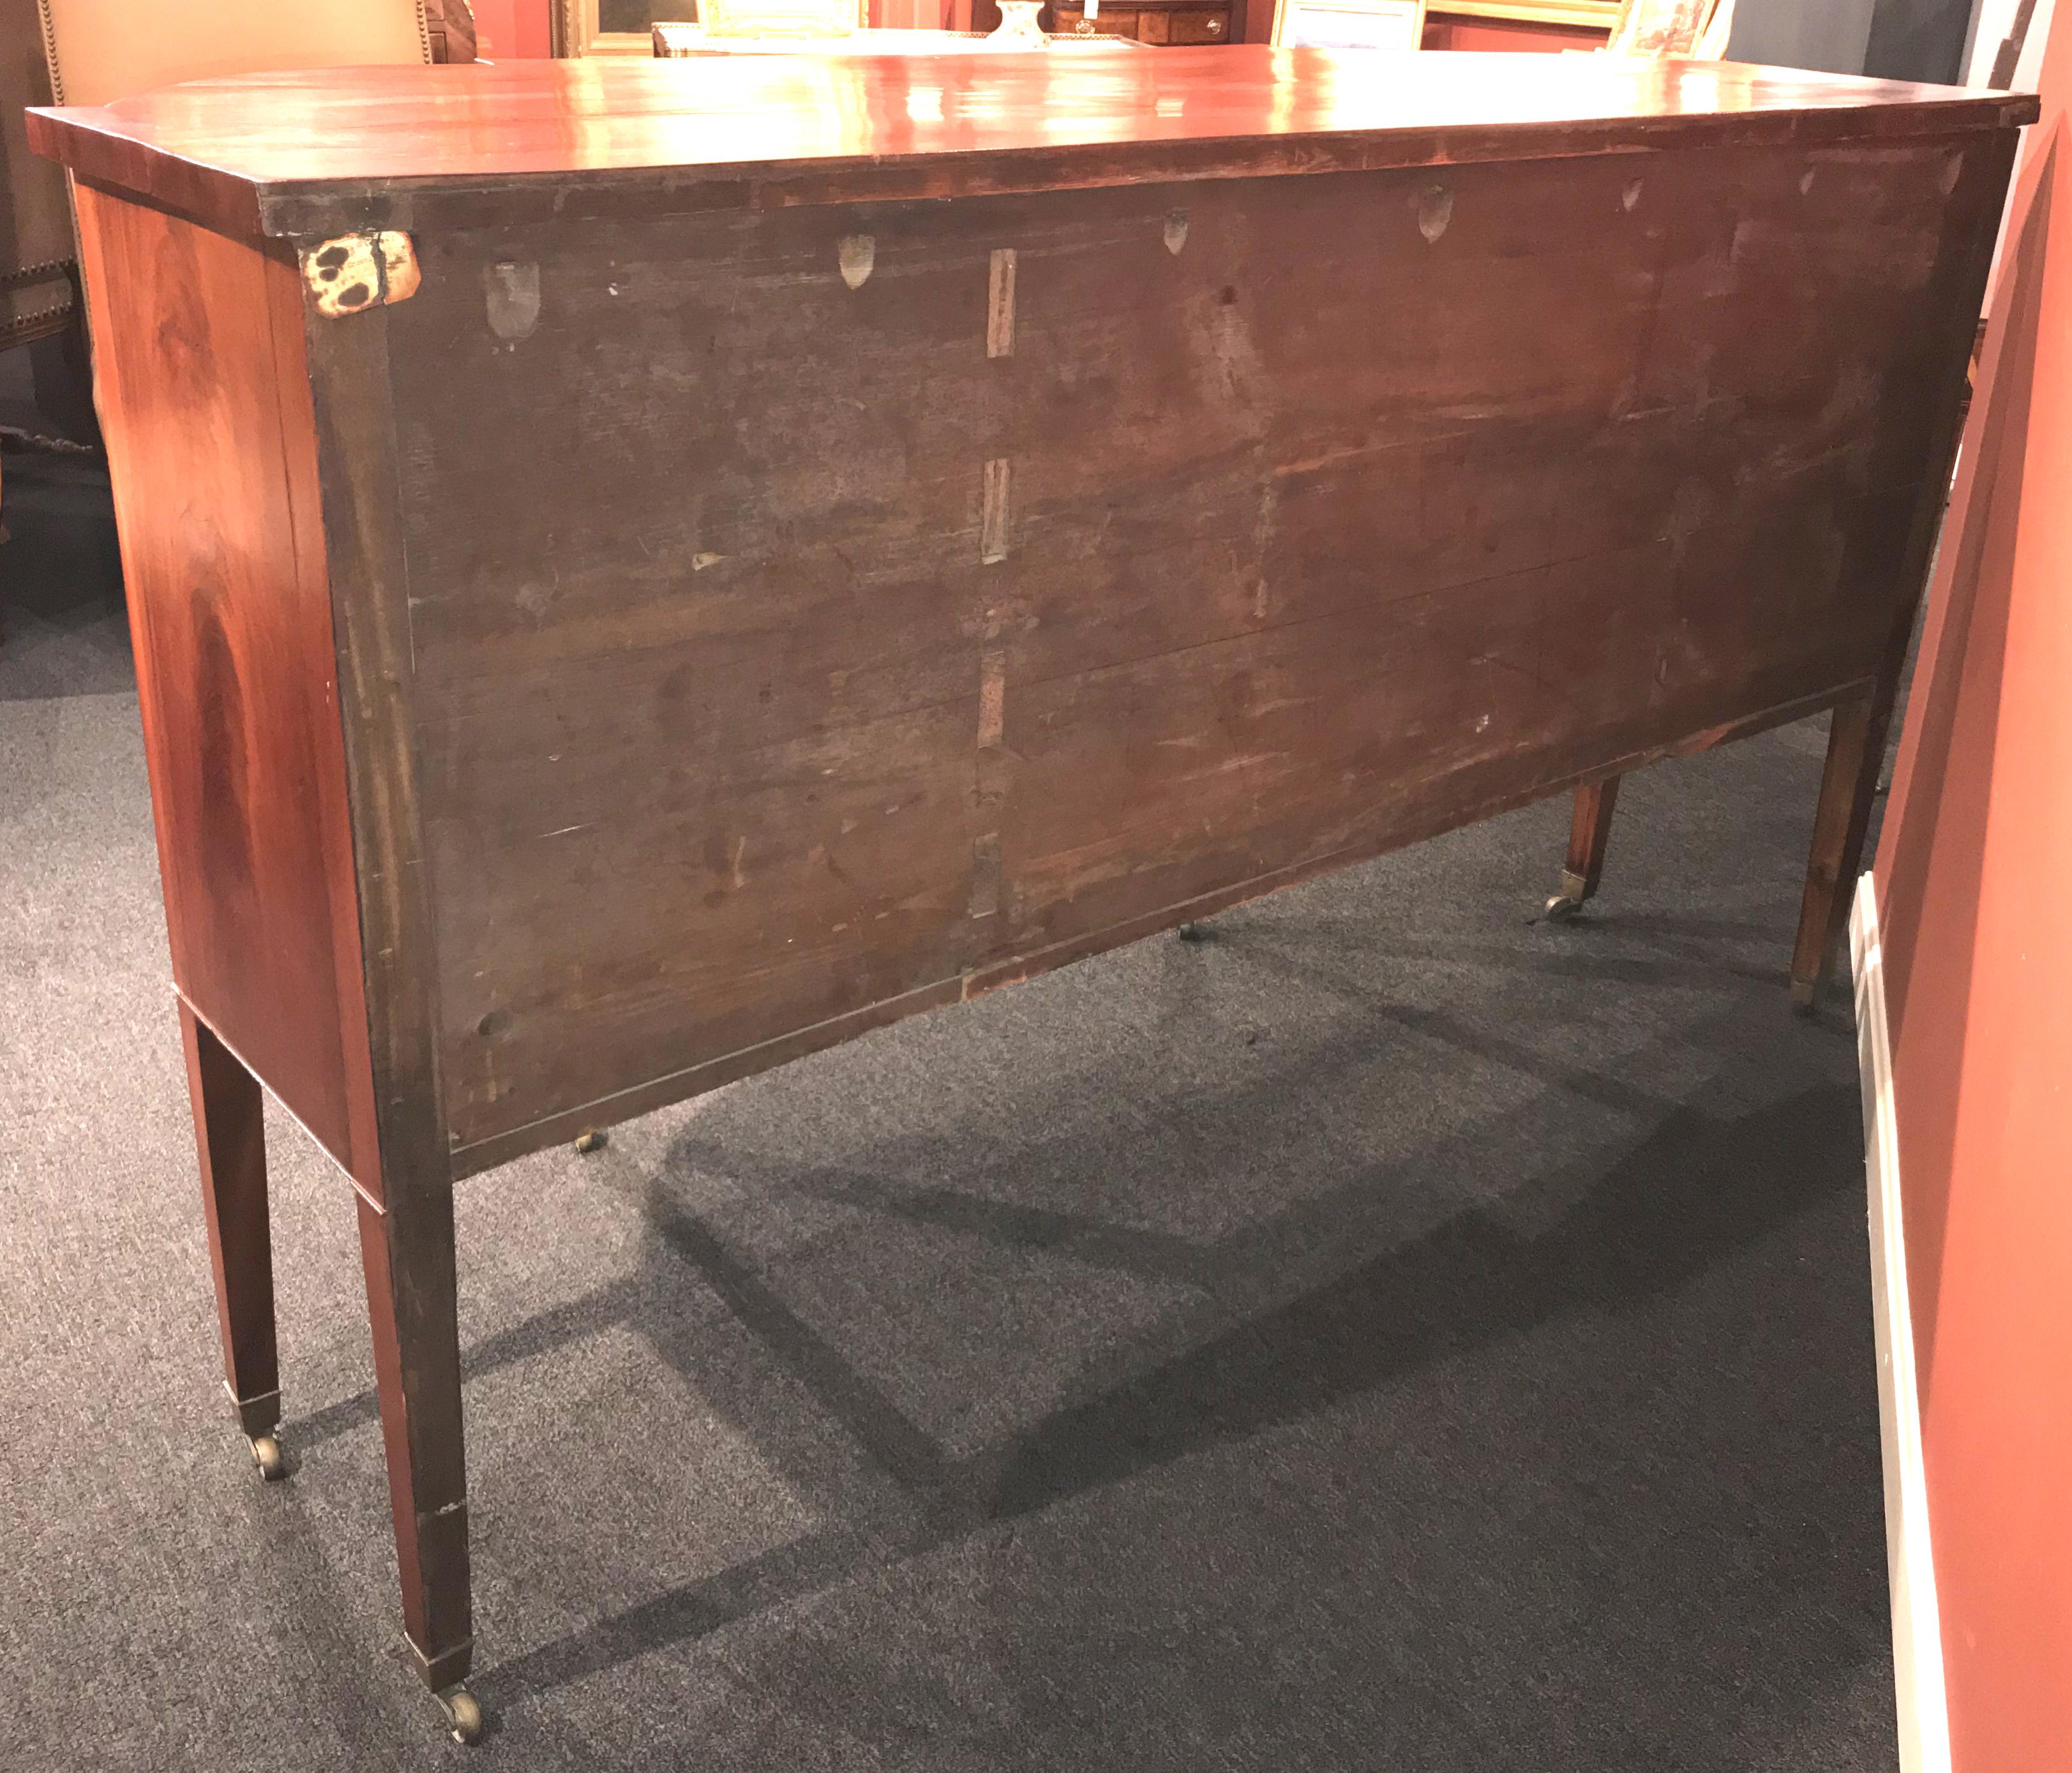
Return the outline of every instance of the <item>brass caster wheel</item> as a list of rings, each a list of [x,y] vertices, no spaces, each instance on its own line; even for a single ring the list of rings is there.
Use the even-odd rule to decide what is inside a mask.
[[[1818,982],[1794,978],[1790,985],[1790,999],[1794,1009],[1802,1015],[1811,1015],[1817,1006]]]
[[[1176,933],[1182,942],[1194,944],[1207,942],[1211,939],[1211,932],[1207,925],[1200,922],[1189,921],[1178,925]]]
[[[592,1129],[582,1132],[574,1141],[574,1149],[580,1155],[591,1155],[604,1148],[607,1142],[607,1135],[602,1131]]]
[[[250,1447],[255,1463],[262,1479],[269,1483],[282,1480],[287,1475],[283,1452],[278,1440],[272,1434],[261,1434],[251,1438]]]
[[[479,1740],[483,1727],[483,1715],[477,1700],[463,1687],[457,1687],[438,1697],[440,1704],[446,1715],[453,1740],[463,1745],[471,1745]]]
[[[1544,915],[1547,921],[1558,922],[1571,921],[1581,913],[1585,901],[1581,898],[1564,893],[1555,895],[1547,901]]]

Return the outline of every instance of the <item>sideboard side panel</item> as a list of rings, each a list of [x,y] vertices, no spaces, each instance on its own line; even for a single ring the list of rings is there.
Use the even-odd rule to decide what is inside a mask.
[[[372,1108],[358,917],[323,544],[317,503],[299,277],[292,260],[81,183],[76,196],[95,343],[97,396],[109,450],[175,986],[196,1012],[348,1172],[370,1156]]]

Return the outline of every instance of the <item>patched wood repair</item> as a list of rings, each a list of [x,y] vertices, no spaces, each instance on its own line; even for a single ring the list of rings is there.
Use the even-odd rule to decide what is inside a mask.
[[[320,314],[335,318],[375,306],[405,301],[417,293],[421,278],[410,236],[399,231],[376,231],[332,238],[304,251],[300,257],[303,278]]]

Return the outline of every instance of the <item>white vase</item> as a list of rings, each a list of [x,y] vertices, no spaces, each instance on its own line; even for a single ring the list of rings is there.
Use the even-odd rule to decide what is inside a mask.
[[[1046,48],[1049,39],[1037,23],[1046,0],[997,0],[1002,23],[985,39],[989,47],[1018,50]]]

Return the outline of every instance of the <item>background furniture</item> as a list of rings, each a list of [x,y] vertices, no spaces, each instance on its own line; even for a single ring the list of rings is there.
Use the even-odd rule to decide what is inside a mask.
[[[425,0],[430,60],[445,65],[475,60],[478,52],[476,24],[468,0]]]
[[[697,15],[703,27],[714,37],[756,38],[780,36],[813,38],[853,34],[865,24],[865,10],[860,0],[700,0]]]
[[[1108,36],[1155,45],[1211,45],[1244,41],[1248,28],[1248,0],[1121,0],[1116,4],[1096,4],[1091,14],[1083,0],[1052,0],[1041,21],[1054,41],[1067,37]],[[610,0],[555,0],[557,55],[649,55],[656,26],[666,25],[678,31],[701,22],[686,0],[640,0],[622,12],[610,10]],[[857,27],[971,31],[983,37],[1000,23],[1000,14],[993,0],[859,0]],[[1258,17],[1262,39],[1272,14],[1269,0],[1260,0],[1251,10]]]
[[[1723,60],[1731,31],[1735,0],[1625,0],[1606,47],[1611,52],[1662,57],[1682,56],[1705,60]]]
[[[656,54],[654,30],[657,23],[705,23],[694,4],[687,6],[683,0],[553,0],[553,53],[565,59],[616,55],[648,58]],[[854,0],[849,6],[834,0],[835,9],[849,15],[859,29],[869,23],[868,0]],[[804,6],[816,11],[825,10],[817,0],[800,0],[800,5],[786,6],[768,0],[773,14],[796,14]]]
[[[31,152],[27,138],[24,107],[51,102],[49,77],[42,52],[41,23],[36,0],[0,0],[0,38],[8,46],[0,57],[0,170],[5,170],[0,205],[0,348],[12,348],[60,332],[72,324],[76,310],[73,284],[75,249],[63,170]]]
[[[82,393],[90,384],[84,313],[72,297],[72,228],[61,174],[54,187],[47,174],[58,170],[14,146],[24,102],[46,96],[31,85],[31,60],[40,60],[42,83],[57,103],[101,104],[189,79],[273,68],[302,68],[433,60],[437,50],[473,51],[472,22],[464,0],[430,0],[441,23],[435,40],[424,0],[298,0],[292,6],[267,0],[37,0],[36,32],[20,38],[21,56],[6,64],[27,89],[6,109],[10,199],[16,236],[50,257],[0,269],[0,303],[31,293],[33,304],[13,310],[19,329],[0,329],[0,347],[61,332],[67,341],[68,381]],[[18,9],[22,0],[0,0]]]
[[[359,1215],[407,1632],[429,1685],[453,1689],[473,1657],[452,1188],[458,1178],[822,1047],[1635,765],[1834,708],[1803,927],[1825,935],[1877,768],[1861,741],[1896,681],[1946,490],[1970,343],[2025,99],[1589,55],[1517,69],[1464,58],[1176,48],[1146,82],[1066,55],[943,58],[939,109],[910,106],[911,64],[881,57],[334,71],[38,115],[32,137],[77,173],[162,869],[232,1397],[265,1466],[279,1409],[259,1078],[349,1176]],[[542,453],[543,420],[594,445]]]
[[[299,69],[431,61],[433,52],[424,0],[300,0],[291,6],[271,0],[184,0],[173,6],[153,0],[40,0],[54,92],[59,104],[101,104],[181,81],[268,69]]]
[[[802,39],[791,37],[731,38],[711,36],[701,25],[663,22],[652,27],[653,54],[659,59],[680,59],[709,55],[808,53],[825,55],[935,55],[1001,53],[997,47],[987,48],[987,33],[865,28],[845,36]],[[1046,49],[1076,52],[1134,50],[1139,46],[1124,38],[1051,38]]]
[[[49,102],[48,78],[41,50],[40,21],[35,0],[0,0],[0,351],[32,351],[39,395],[59,376],[80,375],[81,312],[77,291],[75,247],[63,170],[29,150],[24,107]],[[84,403],[60,393],[57,400],[39,399],[38,405],[78,408]],[[0,488],[0,540],[5,538],[4,488]]]
[[[1692,55],[1704,59],[1724,59],[1733,13],[1729,0],[1437,0],[1430,10],[1424,47],[1435,49],[1560,51],[1610,47],[1620,53]]]
[[[1424,0],[1276,0],[1272,41],[1277,46],[1330,48],[1367,47],[1416,51],[1422,46],[1424,22]]]
[[[84,311],[76,298],[71,216],[62,170],[28,151],[23,108],[48,101],[97,104],[192,77],[261,69],[473,57],[472,19],[462,0],[302,0],[289,7],[272,0],[183,0],[176,6],[150,0],[0,0],[10,50],[0,61],[0,140],[7,180],[0,232],[0,349],[50,343],[60,355],[37,366],[39,396],[80,430],[92,431]]]
[[[1206,45],[1243,41],[1245,14],[1244,0],[1127,0],[1118,5],[1100,4],[1092,17],[1084,5],[1052,0],[1050,28],[1059,36],[1099,35],[1131,39],[1149,45]]]
[[[1437,50],[1504,51],[1589,49],[1603,47],[1621,9],[1622,0],[1433,0],[1428,10],[1424,47]]]

